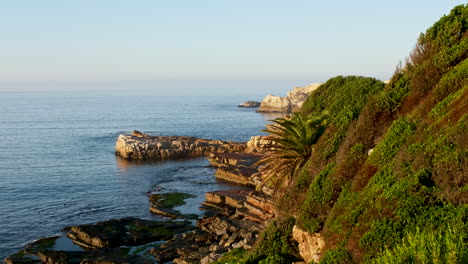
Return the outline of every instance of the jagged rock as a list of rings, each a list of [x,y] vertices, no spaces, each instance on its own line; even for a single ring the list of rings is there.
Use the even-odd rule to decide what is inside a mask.
[[[262,195],[256,195],[255,193],[251,193],[251,194],[247,196],[247,203],[252,205],[269,214],[273,216],[277,213],[276,212],[274,204],[270,197],[269,197]]]
[[[323,238],[320,233],[312,234],[303,230],[297,226],[293,226],[293,239],[297,241],[298,243],[299,252],[305,263],[309,263],[313,261],[317,264],[320,260],[322,251],[325,245],[325,242]]]
[[[219,259],[222,255],[222,254],[217,253],[213,252],[201,259],[200,264],[208,264],[213,262]]]
[[[211,153],[207,158],[210,162],[213,167],[217,167],[230,166],[228,165],[247,168],[251,168],[255,163],[263,157],[263,155],[261,155],[250,153]]]
[[[191,137],[173,137],[151,136],[138,132],[131,135],[121,134],[117,140],[115,150],[116,155],[126,159],[137,160],[153,160],[176,159],[205,156],[211,153],[236,153],[243,152],[246,147],[246,143],[216,140],[202,139]]]
[[[239,105],[239,107],[246,108],[256,108],[260,106],[260,102],[254,101],[247,101]]]
[[[174,263],[199,263],[201,259],[213,252],[210,249],[215,240],[214,236],[211,234],[197,229],[192,231],[174,236],[172,239],[161,245],[161,248],[154,248],[149,251],[150,255],[154,256],[159,263],[164,263],[172,261]],[[225,248],[220,252],[226,252]]]
[[[84,254],[84,252],[77,252],[55,251],[40,251],[42,252],[38,252],[37,256],[41,259],[42,263],[53,264],[64,263],[80,263],[82,258]]]
[[[217,178],[222,180],[236,183],[249,186],[254,186],[253,180],[251,176],[259,171],[253,165],[261,159],[262,155],[243,153],[215,153],[217,154],[212,154],[207,158],[210,162],[212,166],[218,168],[215,174]]]
[[[310,93],[318,88],[321,84],[313,84],[303,87],[296,87],[293,91],[288,92],[287,97],[282,97],[270,95],[267,96],[263,99],[257,112],[271,112],[290,113],[298,111],[302,105],[308,97]]]
[[[219,207],[227,206],[235,208],[241,208],[246,200],[251,191],[241,190],[228,190],[226,191],[215,191],[206,193],[206,202],[202,203],[205,205]]]
[[[274,142],[270,136],[252,136],[250,140],[247,142],[246,147],[247,145],[246,152],[248,153],[252,153],[263,154],[268,152],[273,147],[275,143]]]

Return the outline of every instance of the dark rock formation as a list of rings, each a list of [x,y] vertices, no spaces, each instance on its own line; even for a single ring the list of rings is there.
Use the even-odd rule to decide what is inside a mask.
[[[192,215],[185,215],[178,211],[173,208],[185,204],[185,199],[190,198],[195,196],[189,194],[183,193],[173,192],[175,193],[156,193],[150,194],[149,198],[150,202],[150,211],[151,213],[171,218],[171,219],[182,218],[188,219],[195,217]]]
[[[122,218],[124,219],[110,220],[93,224],[88,224],[66,228],[67,235],[74,243],[87,248],[113,248],[123,246],[127,246],[140,245],[155,241],[170,239],[174,235],[194,228],[189,223],[185,222],[157,221],[151,221],[134,218]]]
[[[246,102],[245,102],[239,105],[238,107],[247,108],[258,108],[260,106],[260,102],[254,101],[248,101]]]
[[[201,139],[192,137],[173,137],[151,136],[139,132],[128,135],[123,134],[119,135],[116,145],[116,155],[126,159],[143,160],[157,160],[176,159],[205,156],[211,153],[234,153],[243,152],[246,148],[246,143],[216,140]]]

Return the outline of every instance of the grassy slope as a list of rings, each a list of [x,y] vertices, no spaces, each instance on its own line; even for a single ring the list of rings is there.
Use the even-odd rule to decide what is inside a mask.
[[[325,238],[327,246],[321,263],[404,263],[408,262],[427,263],[468,263],[468,175],[467,171],[468,141],[467,119],[468,99],[468,5],[462,5],[455,8],[419,37],[417,45],[404,66],[397,69],[387,86],[373,78],[355,77],[336,77],[328,81],[309,97],[302,109],[302,114],[316,116],[326,113],[331,117],[331,124],[314,148],[313,154],[307,166],[286,191],[278,203],[285,215],[295,215],[295,220],[287,219],[275,221],[264,236],[259,245],[249,256],[232,263],[289,263],[297,256],[294,243],[286,231],[291,229],[291,221],[311,232],[320,232]]]
[[[418,260],[423,261],[425,257],[447,263],[456,260],[462,263],[468,255],[466,248],[468,236],[468,177],[466,160],[467,156],[468,64],[468,6],[459,6],[423,34],[404,68],[397,70],[391,81],[384,90],[369,99],[356,121],[351,123],[335,155],[327,160],[318,173],[307,173],[312,180],[299,213],[298,223],[311,232],[322,232],[327,238],[327,252],[322,262],[326,263],[343,262],[383,262]],[[324,144],[316,151],[328,153],[329,144]],[[346,105],[341,108],[350,108],[354,106]],[[314,159],[324,159],[320,155]]]

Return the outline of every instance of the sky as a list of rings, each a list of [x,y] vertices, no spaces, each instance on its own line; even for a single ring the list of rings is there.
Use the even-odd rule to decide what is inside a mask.
[[[177,81],[200,80],[272,80],[295,80],[298,84],[320,82],[337,75],[363,75],[385,80],[391,76],[397,64],[406,58],[414,46],[419,35],[455,6],[467,2],[454,0],[401,0],[385,1],[357,0],[353,1],[243,0],[172,0],[168,1],[150,0],[129,1],[117,0],[0,0],[0,82],[7,83],[65,81],[131,81],[172,80]]]

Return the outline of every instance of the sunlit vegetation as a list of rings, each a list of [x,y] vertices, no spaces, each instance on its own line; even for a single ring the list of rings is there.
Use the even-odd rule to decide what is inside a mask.
[[[314,143],[308,158],[279,174],[292,179],[289,187],[281,193],[278,203],[280,212],[288,216],[289,226],[297,225],[310,232],[320,232],[325,239],[326,246],[320,263],[467,263],[468,233],[468,114],[468,5],[461,5],[456,7],[419,37],[416,47],[404,64],[398,67],[390,81],[385,85],[376,79],[352,76],[332,78],[311,94],[301,110],[303,120],[311,119],[327,114],[327,127]],[[291,263],[293,254],[278,254],[264,249],[276,248],[282,252],[294,252],[295,243],[290,243],[289,228],[281,228],[270,235],[279,225],[273,222],[265,231],[264,238],[252,252],[257,262],[270,260],[266,263]]]

